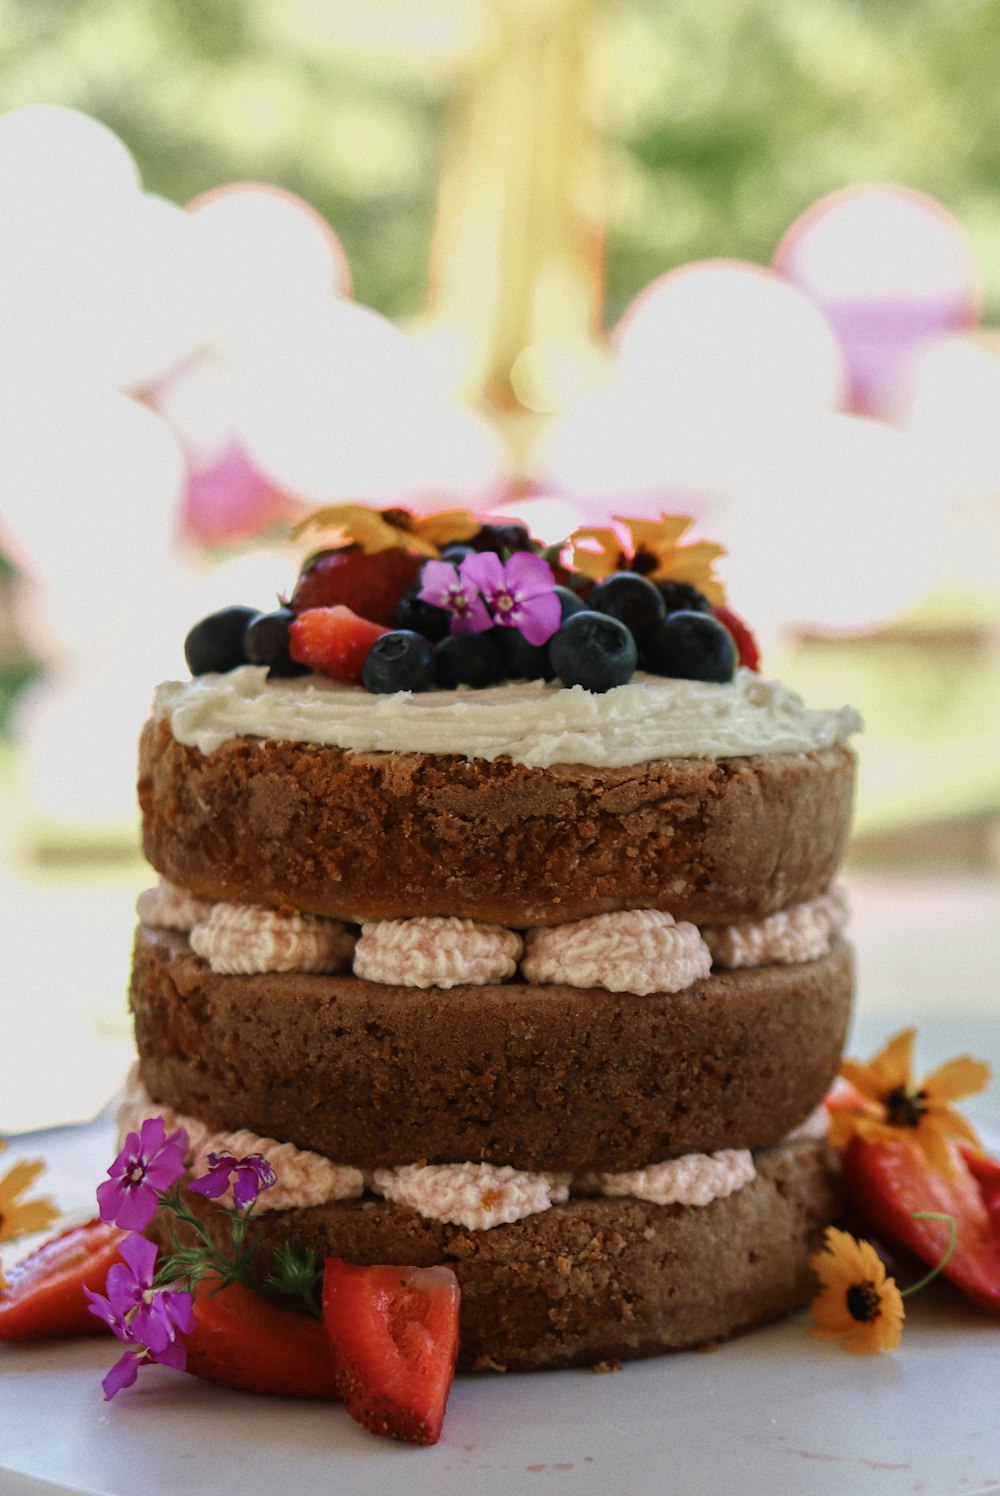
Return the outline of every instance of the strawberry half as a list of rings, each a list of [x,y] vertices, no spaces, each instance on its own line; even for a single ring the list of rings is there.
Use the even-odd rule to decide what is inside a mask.
[[[388,626],[392,626],[396,605],[416,581],[423,559],[399,547],[391,547],[376,553],[368,553],[356,548],[321,551],[305,563],[288,605],[297,615],[313,608],[343,605],[365,619]]]
[[[332,1257],[324,1264],[323,1317],[341,1394],[350,1416],[370,1431],[421,1445],[433,1444],[439,1438],[458,1351],[460,1291],[456,1275],[446,1267],[357,1266]]]
[[[267,1395],[340,1400],[323,1323],[300,1310],[282,1308],[237,1281],[219,1290],[217,1280],[209,1278],[199,1281],[194,1294],[195,1328],[187,1338],[187,1371],[201,1378],[232,1389]]]
[[[945,1223],[912,1220],[914,1212],[941,1212],[953,1216],[957,1224],[957,1245],[942,1273],[975,1302],[992,1312],[1000,1313],[1000,1230],[989,1210],[979,1181],[960,1150],[952,1144],[955,1172],[950,1177],[930,1168],[921,1152],[908,1142],[870,1143],[853,1136],[842,1157],[845,1197],[863,1221],[887,1245],[906,1250],[931,1267],[940,1261],[949,1235]]]
[[[964,1145],[960,1145],[960,1151],[965,1162],[976,1181],[985,1207],[996,1227],[1000,1232],[1000,1163]]]
[[[9,1270],[7,1287],[0,1289],[0,1341],[58,1336],[107,1334],[108,1325],[91,1313],[83,1289],[102,1293],[109,1268],[120,1259],[118,1247],[127,1232],[116,1226],[96,1219],[67,1230],[50,1239]]]
[[[293,621],[288,630],[289,652],[292,659],[314,671],[344,683],[360,684],[365,660],[374,642],[390,630],[358,615],[345,605],[310,608]]]
[[[754,671],[759,671],[760,663],[760,653],[758,644],[748,625],[735,612],[723,605],[713,605],[712,611],[715,618],[727,628],[737,646],[739,665]]]

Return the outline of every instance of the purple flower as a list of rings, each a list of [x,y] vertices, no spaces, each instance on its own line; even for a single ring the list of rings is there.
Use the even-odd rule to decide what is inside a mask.
[[[478,585],[465,575],[465,561],[460,572],[451,563],[439,561],[427,561],[421,570],[421,588],[417,595],[420,600],[451,612],[451,632],[456,633],[480,633],[492,627],[493,622],[479,593]]]
[[[143,1230],[155,1214],[159,1196],[184,1173],[184,1157],[189,1145],[187,1133],[181,1128],[167,1137],[163,1117],[154,1117],[143,1122],[139,1133],[132,1132],[127,1136],[124,1146],[108,1171],[110,1178],[97,1188],[101,1219],[127,1230]]]
[[[141,1366],[147,1364],[164,1364],[183,1371],[186,1364],[187,1348],[177,1336],[189,1333],[195,1325],[192,1294],[169,1285],[158,1290],[152,1287],[158,1248],[139,1234],[125,1237],[119,1249],[123,1261],[112,1265],[105,1284],[106,1296],[85,1288],[91,1313],[102,1320],[128,1348],[102,1381],[106,1401],[134,1382]]]
[[[461,579],[477,586],[496,624],[517,629],[529,643],[536,646],[546,643],[561,625],[561,606],[554,590],[556,584],[551,568],[544,559],[530,552],[515,552],[505,564],[492,551],[466,556],[461,565]]]
[[[209,1172],[190,1183],[189,1190],[214,1199],[224,1194],[232,1179],[233,1197],[236,1210],[242,1211],[250,1206],[262,1191],[276,1184],[276,1174],[262,1153],[254,1153],[237,1160],[228,1150],[219,1153],[211,1152],[208,1156]]]

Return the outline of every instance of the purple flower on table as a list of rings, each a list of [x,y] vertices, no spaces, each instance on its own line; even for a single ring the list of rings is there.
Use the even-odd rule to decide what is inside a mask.
[[[162,1116],[144,1120],[139,1132],[129,1133],[122,1149],[108,1171],[109,1179],[98,1187],[97,1196],[101,1219],[127,1230],[141,1231],[153,1219],[160,1196],[185,1173],[184,1157],[189,1145],[187,1133],[181,1128],[168,1136]]]
[[[169,1285],[156,1289],[153,1285],[158,1247],[140,1235],[133,1234],[124,1238],[119,1249],[123,1261],[113,1265],[108,1274],[103,1295],[85,1287],[90,1312],[103,1321],[127,1348],[102,1381],[106,1401],[134,1382],[141,1367],[147,1364],[163,1364],[182,1371],[186,1367],[187,1347],[179,1336],[190,1333],[195,1323],[191,1293]]]
[[[249,1154],[238,1160],[228,1151],[208,1153],[208,1172],[190,1183],[190,1191],[214,1199],[220,1197],[232,1183],[234,1205],[239,1212],[252,1205],[260,1193],[276,1184],[276,1174],[262,1153]]]
[[[460,572],[451,562],[427,561],[421,570],[421,587],[417,595],[419,600],[451,612],[451,632],[456,633],[477,633],[486,631],[494,625],[475,582],[465,575],[465,561]]]
[[[551,567],[542,557],[526,551],[514,553],[505,563],[492,551],[466,556],[461,565],[461,579],[477,586],[496,624],[517,629],[529,643],[536,646],[546,643],[561,625],[561,605],[555,593],[555,580]]]

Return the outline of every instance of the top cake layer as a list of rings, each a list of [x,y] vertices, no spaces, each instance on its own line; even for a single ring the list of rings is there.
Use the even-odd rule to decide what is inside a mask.
[[[349,920],[452,914],[517,927],[560,923],[612,910],[653,907],[698,922],[722,923],[761,917],[823,893],[836,872],[849,826],[854,764],[845,740],[860,724],[854,711],[811,712],[793,692],[743,669],[727,684],[644,677],[602,694],[537,682],[509,683],[493,689],[378,695],[318,677],[272,682],[261,668],[245,667],[161,687],[141,744],[140,785],[146,857],[169,880],[210,899],[281,905]]]

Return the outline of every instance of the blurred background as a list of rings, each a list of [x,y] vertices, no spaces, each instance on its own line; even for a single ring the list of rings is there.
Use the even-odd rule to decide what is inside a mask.
[[[867,1004],[901,1012],[918,986],[931,1017],[962,997],[980,1017],[995,1009],[1000,853],[1000,100],[1000,9],[990,0],[714,0],[176,0],[0,0],[0,900],[5,1038],[0,1066],[0,1131],[90,1113],[113,1089],[130,1052],[125,997],[134,896],[150,879],[137,854],[134,745],[155,681],[184,673],[182,639],[193,620],[232,601],[267,607],[297,572],[288,524],[320,503],[349,499],[426,510],[445,504],[523,518],[547,541],[606,514],[690,513],[699,537],[721,541],[729,600],[761,637],[765,665],[818,705],[856,704],[866,719],[852,865]],[[935,930],[931,949],[913,945],[916,928]]]

